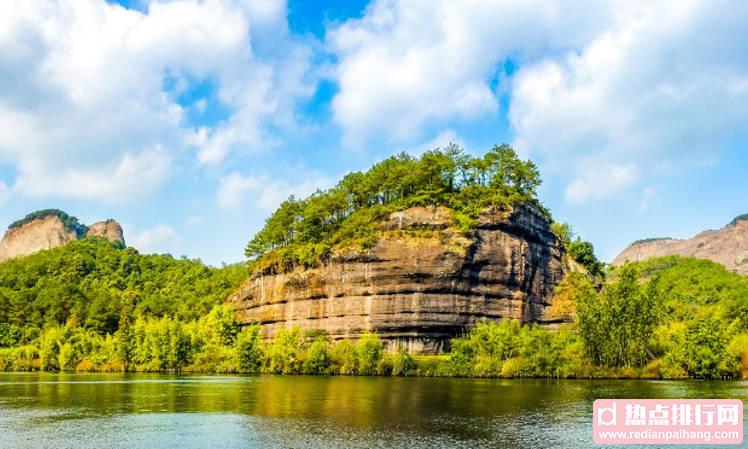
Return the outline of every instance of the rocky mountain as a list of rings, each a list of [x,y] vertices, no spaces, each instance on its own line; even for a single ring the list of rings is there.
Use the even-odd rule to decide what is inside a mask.
[[[620,265],[628,261],[639,261],[654,257],[673,255],[688,256],[704,259],[708,259],[723,265],[729,270],[744,275],[748,275],[748,214],[738,217],[729,224],[721,229],[702,232],[689,239],[675,239],[665,238],[641,240],[633,243],[623,251],[612,261],[612,265]]]
[[[0,262],[13,258],[31,254],[43,250],[61,246],[71,241],[86,237],[93,237],[102,238],[114,242],[125,242],[121,226],[115,220],[107,220],[95,223],[90,226],[81,225],[76,218],[58,210],[51,209],[32,213],[10,225],[0,242]]]
[[[230,299],[241,324],[262,323],[264,337],[270,338],[281,329],[296,326],[327,331],[333,339],[354,339],[368,331],[375,331],[390,349],[404,344],[413,352],[434,353],[446,350],[450,340],[478,322],[511,318],[529,322],[552,324],[561,321],[548,312],[554,288],[564,276],[564,249],[545,217],[532,207],[519,207],[512,211],[494,211],[481,215],[473,232],[467,237],[453,227],[450,209],[417,207],[390,215],[376,244],[370,250],[339,252],[319,267],[310,269],[297,268],[290,272],[255,274]]]

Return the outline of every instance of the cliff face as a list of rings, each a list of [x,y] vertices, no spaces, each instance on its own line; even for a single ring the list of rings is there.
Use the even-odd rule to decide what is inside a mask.
[[[86,234],[87,237],[93,237],[102,238],[114,242],[119,241],[124,243],[124,237],[122,228],[120,224],[113,220],[105,220],[93,224],[88,227]]]
[[[654,257],[673,255],[688,256],[710,260],[724,265],[727,269],[748,276],[748,220],[737,220],[719,230],[702,232],[690,239],[681,240],[677,239],[665,239],[646,241],[630,245],[613,260],[612,265],[620,265],[628,261],[639,261]]]
[[[363,332],[376,331],[391,350],[405,344],[413,352],[440,352],[446,350],[450,339],[461,334],[477,322],[513,318],[527,322],[554,323],[546,311],[555,286],[564,275],[562,247],[543,216],[530,208],[519,208],[513,212],[487,213],[480,217],[476,229],[468,239],[451,227],[451,212],[446,209],[414,208],[391,215],[378,242],[367,252],[338,253],[322,266],[314,269],[298,269],[289,273],[257,275],[249,279],[230,300],[241,324],[262,323],[264,337],[270,338],[281,329],[296,326],[327,331],[333,339],[357,339]]]
[[[75,230],[68,228],[58,216],[49,215],[35,219],[16,228],[8,229],[0,242],[0,262],[13,258],[31,254],[43,250],[61,246],[71,241],[80,239]],[[115,221],[109,220],[104,222],[99,222],[89,227],[86,233],[86,237],[97,237],[104,238],[110,241],[124,241],[122,227]]]

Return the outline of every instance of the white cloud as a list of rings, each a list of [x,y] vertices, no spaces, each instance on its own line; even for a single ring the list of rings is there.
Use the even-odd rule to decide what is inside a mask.
[[[217,197],[218,205],[225,209],[235,209],[240,207],[243,203],[244,197],[247,192],[256,188],[259,186],[259,181],[253,177],[243,177],[239,172],[234,172],[220,179]]]
[[[293,184],[263,176],[244,176],[236,171],[220,179],[217,194],[218,205],[227,210],[240,208],[247,203],[248,197],[252,197],[254,204],[263,210],[269,212],[275,210],[280,203],[292,195],[298,198],[305,198],[319,189],[325,189],[330,187],[335,183],[331,177],[319,176],[301,180],[297,183]]]
[[[178,150],[194,144],[199,162],[213,164],[221,162],[231,150],[258,148],[265,139],[273,141],[271,129],[294,124],[294,101],[313,90],[305,47],[293,41],[285,25],[286,1],[245,2],[238,0],[190,0],[167,2],[143,2],[144,12],[129,10],[102,0],[41,0],[34,2],[12,0],[0,2],[0,161],[16,167],[18,174],[15,189],[24,195],[108,198],[130,192],[133,197],[157,188],[167,179],[173,164],[189,154]],[[229,111],[226,120],[214,126],[194,129],[177,99],[193,84],[210,80],[223,107]],[[295,52],[296,60],[289,64],[252,46],[264,40],[274,40],[278,46]],[[205,109],[205,99],[195,99],[194,109]]]
[[[452,129],[446,129],[438,134],[435,138],[427,142],[418,145],[405,151],[414,155],[420,155],[427,151],[436,149],[438,148],[443,149],[447,148],[450,144],[454,144],[464,149],[466,146],[463,139]]]
[[[635,188],[638,182],[712,161],[748,119],[748,91],[740,90],[741,80],[748,80],[748,33],[744,25],[748,19],[748,4],[734,4],[730,7],[702,1],[641,4],[620,17],[614,26],[594,38],[580,50],[528,64],[517,73],[512,86],[510,120],[516,132],[516,144],[545,161],[544,165],[557,174],[571,173],[573,180],[567,190],[567,200],[579,202],[613,195]],[[607,161],[615,165],[591,167],[577,164],[584,158]],[[630,169],[635,162],[639,166],[637,171]]]
[[[332,75],[341,87],[332,104],[335,121],[342,127],[345,143],[355,146],[382,135],[396,142],[421,141],[423,132],[438,127],[456,127],[459,122],[493,117],[504,94],[510,103],[507,113],[517,150],[539,162],[546,173],[569,181],[566,197],[572,201],[586,201],[637,189],[640,183],[671,172],[714,161],[722,148],[740,132],[745,133],[748,109],[748,3],[699,0],[657,2],[613,0],[570,3],[562,1],[433,1],[377,0],[370,5],[361,19],[349,20],[328,31],[326,42],[339,61]],[[601,188],[592,193],[588,159],[610,165],[601,169],[619,167],[612,178],[594,175]],[[509,60],[517,72],[507,75],[503,67]],[[629,173],[630,164],[638,164],[635,177]]]
[[[560,3],[520,0],[513,1],[471,0],[466,2],[422,0],[378,0],[369,5],[363,18],[346,22],[328,32],[327,44],[340,61],[333,75],[341,87],[333,102],[334,119],[343,127],[346,143],[355,146],[380,133],[399,141],[419,137],[421,131],[427,124],[489,116],[498,111],[499,103],[492,83],[501,64],[508,58],[522,53],[533,54],[543,49],[565,48],[582,43],[606,23],[598,2],[592,2],[584,8],[574,8]]]
[[[621,194],[636,183],[638,179],[638,169],[635,164],[619,165],[596,161],[585,164],[586,168],[569,184],[565,192],[565,197],[567,201],[574,203],[581,203],[591,199],[599,199]]]
[[[178,240],[177,235],[173,228],[165,224],[157,224],[152,227],[136,233],[131,237],[124,235],[129,243],[143,253],[169,253],[173,252],[175,244]]]

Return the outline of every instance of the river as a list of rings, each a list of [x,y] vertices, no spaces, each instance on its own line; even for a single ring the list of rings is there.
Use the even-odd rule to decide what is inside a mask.
[[[205,449],[212,448],[422,448],[429,447],[576,448],[596,447],[591,441],[591,415],[594,398],[748,398],[748,382],[696,382],[569,380],[499,380],[475,379],[275,376],[223,376],[132,374],[0,373],[0,448],[64,449],[155,448]]]

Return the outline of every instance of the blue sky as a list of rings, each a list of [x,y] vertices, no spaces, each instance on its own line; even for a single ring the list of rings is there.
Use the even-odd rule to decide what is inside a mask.
[[[0,2],[0,227],[38,208],[59,207],[89,223],[111,217],[124,224],[127,242],[145,252],[163,252],[200,258],[212,264],[243,260],[243,247],[278,203],[291,194],[302,196],[331,185],[347,171],[363,169],[397,151],[417,152],[454,142],[477,155],[505,141],[539,165],[545,182],[539,194],[558,220],[569,222],[608,261],[630,241],[649,236],[688,237],[707,228],[719,228],[748,209],[748,27],[748,5],[744,2],[686,2],[592,1],[580,8],[567,8],[563,1],[367,1],[195,0],[165,1],[131,0],[11,1]]]

